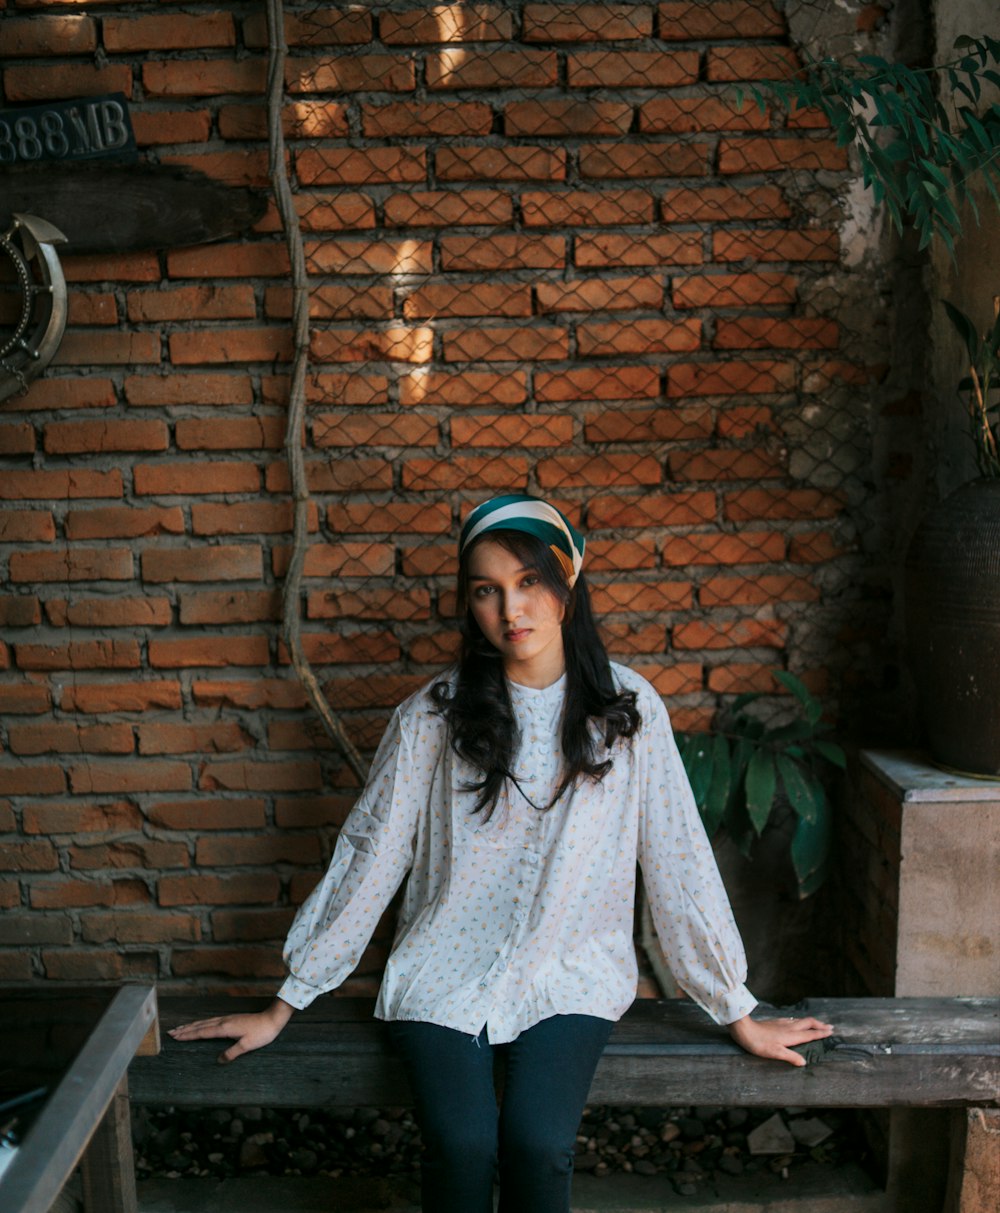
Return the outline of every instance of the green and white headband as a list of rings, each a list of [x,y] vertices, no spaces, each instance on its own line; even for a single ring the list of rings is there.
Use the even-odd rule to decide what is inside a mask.
[[[470,544],[489,531],[503,529],[525,532],[542,540],[551,550],[562,568],[570,589],[576,583],[582,565],[586,541],[559,510],[542,500],[526,495],[514,494],[494,498],[476,507],[469,515],[462,529],[459,542],[459,555],[463,555]]]

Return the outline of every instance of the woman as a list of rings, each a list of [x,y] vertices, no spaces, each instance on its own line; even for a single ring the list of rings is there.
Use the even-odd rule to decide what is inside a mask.
[[[640,862],[654,922],[672,970],[685,989],[750,1053],[804,1065],[791,1046],[830,1035],[832,1027],[814,1019],[754,1021],[741,942],[660,699],[641,675],[609,662],[595,628],[583,573],[584,541],[559,510],[530,496],[512,495],[485,502],[470,513],[460,537],[461,656],[450,675],[427,685],[397,709],[378,750],[365,788],[341,832],[329,870],[294,919],[284,954],[291,974],[266,1012],[209,1020],[172,1030],[175,1038],[234,1037],[221,1062],[272,1041],[295,1011],[341,983],[355,967],[383,910],[409,874],[375,1015],[387,1020],[414,1090],[425,1151],[422,1175],[424,1213],[490,1213],[498,1161],[502,1213],[568,1212],[575,1136],[593,1073],[614,1023],[634,999],[637,975],[632,939],[636,860]],[[506,1053],[506,1079],[499,1111],[493,1087],[493,1053]]]

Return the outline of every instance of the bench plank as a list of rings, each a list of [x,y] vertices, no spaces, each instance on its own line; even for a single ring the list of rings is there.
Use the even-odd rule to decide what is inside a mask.
[[[837,1032],[819,1062],[800,1069],[748,1056],[695,1005],[685,1000],[640,1000],[616,1027],[589,1092],[591,1102],[662,1106],[711,1103],[763,1106],[861,1107],[994,1105],[1000,1102],[1000,999],[961,999],[815,999],[791,1009],[760,1008],[760,1016],[811,1014],[834,1024]],[[371,1000],[326,997],[295,1016],[275,1043],[224,1068],[213,1064],[224,1043],[213,1041],[179,1044],[166,1036],[160,1057],[135,1059],[130,1072],[131,1099],[139,1104],[307,1106],[404,1106],[412,1101],[400,1064],[390,1054],[383,1024],[373,1020]],[[216,1014],[262,1009],[264,1000],[164,997],[159,1004],[163,1028]]]

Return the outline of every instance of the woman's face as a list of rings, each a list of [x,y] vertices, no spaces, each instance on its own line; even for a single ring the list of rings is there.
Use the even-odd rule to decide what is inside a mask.
[[[469,608],[484,636],[501,653],[505,671],[514,681],[526,685],[545,686],[556,680],[565,668],[561,627],[565,613],[565,606],[544,583],[537,568],[525,566],[521,558],[494,541],[483,539],[469,552],[467,594]]]

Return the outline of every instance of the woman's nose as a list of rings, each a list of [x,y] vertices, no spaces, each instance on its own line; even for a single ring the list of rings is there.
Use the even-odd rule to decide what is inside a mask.
[[[514,622],[523,612],[523,606],[521,596],[515,593],[504,594],[502,611],[505,622]]]

